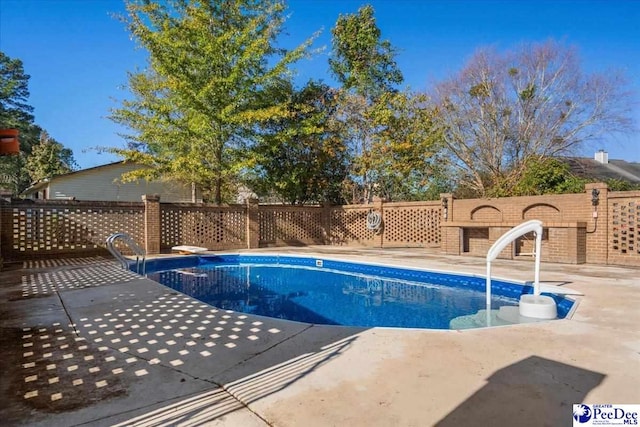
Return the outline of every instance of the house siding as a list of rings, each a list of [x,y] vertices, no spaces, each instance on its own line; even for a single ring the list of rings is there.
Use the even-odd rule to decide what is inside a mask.
[[[163,202],[192,202],[191,186],[171,181],[150,181],[142,180],[124,183],[120,181],[121,175],[126,172],[139,169],[141,165],[121,163],[103,166],[76,172],[68,175],[56,177],[48,184],[48,199],[71,199],[83,201],[107,201],[130,202],[140,202],[143,194],[158,194]],[[200,193],[196,197],[200,200]]]

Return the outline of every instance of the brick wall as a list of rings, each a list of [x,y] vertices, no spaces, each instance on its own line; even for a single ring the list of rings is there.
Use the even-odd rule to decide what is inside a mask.
[[[441,209],[440,202],[406,202],[404,203],[386,203],[382,204],[382,220],[383,224],[382,237],[382,247],[394,246],[415,247],[436,247],[440,246],[441,238],[440,221],[441,215]]]
[[[448,254],[463,254],[484,256],[492,243],[511,227],[530,219],[540,219],[545,229],[542,244],[542,260],[554,262],[574,263],[611,264],[640,266],[640,192],[610,192],[604,183],[593,183],[585,186],[585,192],[578,194],[482,199],[455,200],[449,195],[441,195],[447,201],[448,215],[441,225],[444,237],[442,251]],[[501,257],[517,256],[532,252],[533,245],[531,236],[524,236],[502,252]]]
[[[398,202],[386,203],[379,199],[368,205],[357,205],[335,206],[328,209],[329,218],[328,243],[335,245],[369,246],[378,247],[440,247],[442,238],[440,223],[442,215],[440,201],[412,202]],[[381,214],[381,227],[375,231],[367,227],[367,217],[372,211]]]
[[[245,248],[250,246],[247,233],[250,232],[251,226],[255,221],[253,208],[248,210],[248,205],[240,205],[222,206],[202,204],[182,203],[160,203],[161,251],[169,251],[172,246],[187,245],[204,247],[214,250],[227,250]]]
[[[6,260],[15,260],[67,256],[91,255],[107,253],[105,247],[106,238],[114,232],[123,232],[131,235],[139,246],[144,247],[145,236],[144,223],[144,203],[118,202],[34,201],[20,201],[0,204],[0,242],[2,257]]]
[[[145,244],[144,248],[147,254],[160,254],[160,248],[161,225],[160,216],[160,197],[157,195],[143,195],[142,198],[144,205],[144,222],[145,236],[144,240]]]
[[[324,209],[320,207],[266,205],[258,207],[259,237],[259,246],[268,246],[303,245],[324,244],[325,240],[324,219]]]
[[[606,260],[608,264],[629,265],[640,265],[640,192],[622,192],[618,193],[609,193],[608,204],[606,210],[609,220],[601,225],[601,229],[604,229],[602,234],[607,233],[607,238],[597,242],[599,250],[605,252],[607,257]]]
[[[640,192],[610,192],[605,184],[587,184],[584,193],[578,194],[486,199],[455,200],[451,194],[443,194],[440,201],[396,203],[386,203],[380,200],[370,205],[324,206],[260,206],[254,201],[241,205],[224,206],[165,203],[150,195],[140,203],[54,201],[4,203],[0,205],[0,254],[7,260],[104,253],[104,241],[113,232],[123,232],[131,235],[138,244],[150,253],[164,252],[177,245],[194,245],[216,250],[227,250],[268,246],[323,244],[380,247],[439,247],[444,254],[485,256],[490,246],[509,229],[529,219],[543,220],[542,260],[552,262],[610,264],[640,266]],[[533,251],[533,236],[524,235],[502,251],[500,258],[530,258]],[[375,231],[367,227],[367,216],[372,212],[380,213],[382,221],[381,227]]]

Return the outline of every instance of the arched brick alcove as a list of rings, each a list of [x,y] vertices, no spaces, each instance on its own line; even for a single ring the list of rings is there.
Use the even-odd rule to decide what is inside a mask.
[[[523,220],[537,219],[546,222],[558,222],[562,221],[562,212],[556,207],[550,204],[544,203],[538,203],[527,206],[524,210],[523,208],[522,217]]]
[[[493,206],[489,205],[481,205],[474,209],[470,213],[470,219],[474,221],[493,222],[502,222],[502,212],[497,208]]]

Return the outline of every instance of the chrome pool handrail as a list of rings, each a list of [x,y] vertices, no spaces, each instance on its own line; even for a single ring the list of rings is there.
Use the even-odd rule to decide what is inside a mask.
[[[146,252],[136,244],[133,238],[129,234],[119,232],[111,235],[106,239],[106,246],[109,251],[120,263],[124,269],[129,269],[129,259],[124,256],[115,246],[115,242],[119,239],[126,244],[128,248],[132,250],[136,256],[136,273],[144,275],[146,270]]]

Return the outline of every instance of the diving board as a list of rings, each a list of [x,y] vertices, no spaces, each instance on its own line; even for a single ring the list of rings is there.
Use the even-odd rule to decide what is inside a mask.
[[[183,245],[179,245],[181,246],[177,246],[171,247],[172,251],[178,252],[181,254],[195,254],[205,252],[209,249],[203,247],[193,246]]]

